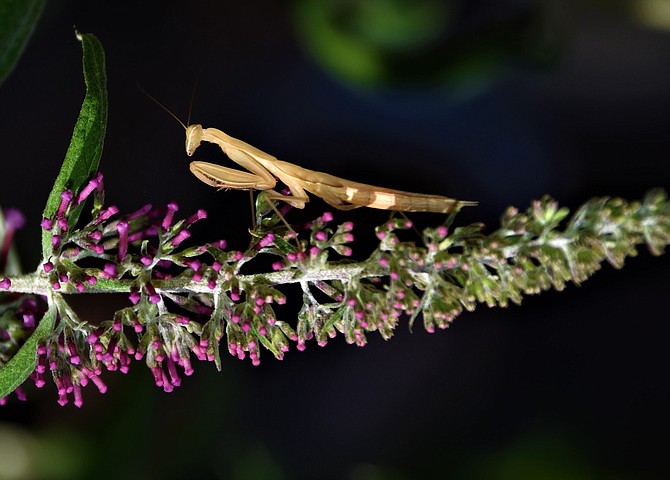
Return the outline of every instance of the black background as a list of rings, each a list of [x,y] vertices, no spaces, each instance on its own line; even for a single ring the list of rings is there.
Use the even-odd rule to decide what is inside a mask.
[[[205,207],[210,217],[193,231],[202,239],[225,238],[240,248],[249,222],[247,193],[216,192],[189,175],[181,127],[142,94],[137,82],[183,118],[197,79],[192,121],[221,129],[287,161],[361,182],[480,200],[480,207],[462,212],[457,222],[485,221],[491,230],[507,204],[523,207],[546,192],[573,209],[592,196],[607,195],[640,198],[650,187],[669,187],[670,105],[670,36],[600,2],[567,2],[556,19],[558,61],[545,70],[512,61],[483,88],[465,95],[436,88],[363,88],[341,80],[309,55],[292,19],[292,3],[265,1],[180,2],[62,1],[49,3],[15,72],[0,87],[0,205],[22,208],[29,222],[16,239],[26,271],[38,264],[40,213],[63,157],[83,98],[81,51],[72,29],[97,34],[106,49],[109,97],[109,123],[102,163],[108,201],[129,212],[146,203],[178,202],[184,215]],[[0,432],[27,452],[35,477],[48,478],[325,478],[378,479],[451,478],[662,478],[667,463],[670,387],[667,376],[668,260],[643,251],[619,272],[607,266],[584,285],[525,299],[523,306],[462,314],[448,331],[430,335],[418,328],[410,335],[404,323],[388,343],[372,334],[367,348],[348,347],[340,336],[323,349],[311,343],[303,354],[293,348],[282,363],[264,354],[260,368],[225,356],[221,374],[210,364],[197,364],[195,374],[169,395],[154,387],[150,372],[137,362],[128,376],[104,374],[110,390],[105,396],[86,388],[84,409],[57,406],[53,384],[40,391],[30,387],[28,403],[11,402],[0,410]],[[337,212],[338,221],[353,219],[364,252],[373,227],[388,218],[382,211]],[[79,315],[96,321],[112,313],[112,300],[77,299]],[[472,2],[488,15],[503,17],[528,2]],[[325,209],[317,199],[292,218],[315,218]],[[197,159],[223,162],[217,149],[200,148]],[[417,215],[418,224],[442,219]]]

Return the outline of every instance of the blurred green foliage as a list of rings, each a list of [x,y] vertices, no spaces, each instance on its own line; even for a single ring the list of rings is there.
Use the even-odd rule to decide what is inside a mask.
[[[0,85],[10,73],[11,73],[24,49],[45,4],[45,0],[0,0]]]
[[[495,16],[483,22],[473,19],[473,11],[479,7],[460,0],[297,0],[294,5],[294,17],[298,33],[306,49],[323,68],[340,79],[352,85],[370,88],[405,88],[444,87],[457,96],[469,95],[485,88],[507,67],[515,63],[537,66],[549,66],[557,63],[559,47],[557,31],[560,24],[560,16],[553,9],[554,2],[529,2],[523,9],[510,15]]]

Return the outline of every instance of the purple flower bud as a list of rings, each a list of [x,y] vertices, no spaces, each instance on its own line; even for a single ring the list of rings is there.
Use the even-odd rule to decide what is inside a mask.
[[[45,273],[48,273],[52,271],[54,267],[53,263],[51,262],[47,262],[43,264],[43,269]]]
[[[90,244],[86,244],[86,246],[88,249],[96,254],[100,255],[104,253],[104,247],[101,245]]]
[[[327,223],[333,220],[333,214],[330,212],[324,212],[320,218],[320,219],[323,223]]]
[[[207,215],[206,211],[201,209],[202,210],[199,210],[194,214],[187,218],[184,223],[185,226],[189,226],[198,221],[199,220],[207,218]]]
[[[61,243],[61,239],[59,235],[53,235],[51,239],[52,246],[55,248],[57,248],[60,244]]]
[[[348,221],[344,223],[343,222],[342,226],[345,232],[349,232],[353,230],[354,226],[353,222],[349,221]]]
[[[50,230],[53,226],[53,220],[48,218],[44,217],[41,222],[40,225],[42,229],[46,230]]]
[[[68,229],[68,223],[66,218],[62,217],[61,217],[57,219],[57,226],[63,231],[67,231]]]
[[[187,230],[181,230],[172,240],[171,242],[170,242],[172,246],[176,247],[180,245],[184,240],[188,239],[191,235],[189,231]]]
[[[195,271],[199,270],[201,266],[201,262],[199,260],[195,259],[185,259],[183,262],[186,266]]]
[[[178,205],[174,202],[170,202],[167,206],[167,211],[165,216],[161,224],[162,230],[168,230],[172,224],[175,212],[178,211]]]
[[[127,222],[123,221],[119,221],[117,224],[117,230],[119,234],[118,256],[121,261],[125,259],[127,253],[128,247],[128,230],[129,226]]]
[[[151,283],[146,283],[145,288],[149,296],[149,299],[150,303],[155,304],[159,303],[161,299],[160,295],[158,294],[157,293],[154,287]]]
[[[5,289],[9,289],[11,285],[11,281],[9,278],[5,277],[1,280],[0,281],[0,288]]]
[[[180,386],[181,382],[181,380],[176,369],[176,367],[173,360],[169,358],[166,362],[168,369],[169,374],[170,376],[171,384],[175,386]]]
[[[101,172],[97,172],[95,176],[96,181],[97,179],[98,185],[97,190],[100,191],[102,191],[103,187],[103,175]]]
[[[101,394],[102,394],[106,393],[107,389],[107,387],[104,383],[99,377],[100,376],[93,376],[92,378],[91,376],[91,381],[95,384]]]
[[[141,297],[140,296],[138,289],[135,287],[133,287],[129,295],[129,298],[132,304],[135,305],[139,302]]]
[[[107,278],[114,278],[116,275],[116,265],[113,263],[106,263],[103,268],[103,271]]]
[[[92,179],[88,183],[80,192],[77,198],[76,203],[78,205],[84,201],[100,184],[102,180],[102,175],[98,174]]]
[[[273,233],[269,233],[263,237],[260,241],[258,245],[261,247],[259,248],[264,248],[270,245],[274,242],[275,238],[275,236]]]
[[[58,208],[57,213],[57,217],[63,216],[66,210],[74,195],[71,190],[66,190],[61,193],[61,201]]]
[[[107,220],[112,216],[119,212],[118,207],[117,207],[113,205],[106,209],[101,211],[96,218],[94,223],[97,225]]]
[[[439,228],[438,226],[437,232],[440,239],[441,239],[445,238],[448,234],[448,228],[445,226],[440,226]]]
[[[315,239],[319,241],[325,241],[327,238],[327,234],[323,231],[317,231],[315,235]]]
[[[143,265],[148,267],[149,266],[152,264],[153,260],[151,256],[146,255],[141,257],[140,261]]]

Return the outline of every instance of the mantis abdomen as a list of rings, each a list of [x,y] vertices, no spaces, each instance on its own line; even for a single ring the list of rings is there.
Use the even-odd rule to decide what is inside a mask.
[[[290,166],[289,172],[293,179],[300,179],[300,183],[303,189],[322,199],[335,208],[345,210],[363,207],[396,211],[417,212],[450,213],[463,206],[474,206],[478,202],[462,201],[447,197],[438,195],[416,193],[374,186],[343,179],[329,174],[313,171],[296,165],[281,161],[276,161],[276,166],[285,172],[286,166]]]

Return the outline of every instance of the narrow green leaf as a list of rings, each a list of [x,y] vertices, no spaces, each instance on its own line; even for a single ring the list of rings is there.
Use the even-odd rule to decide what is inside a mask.
[[[3,368],[0,368],[0,399],[12,392],[25,381],[34,370],[37,363],[37,355],[36,353],[38,344],[52,332],[56,319],[56,307],[52,303],[40,322],[37,328],[15,355]]]
[[[82,42],[83,52],[83,65],[86,93],[66,156],[52,190],[48,198],[43,215],[47,218],[53,218],[57,211],[61,200],[61,194],[65,189],[77,190],[85,184],[97,170],[103,147],[107,116],[107,98],[104,51],[102,45],[96,37],[90,34],[77,34],[78,39]],[[42,248],[43,256],[46,260],[52,254],[51,236],[48,231],[42,231]],[[80,207],[73,211],[68,220],[70,227],[75,224],[81,211]]]
[[[0,0],[0,84],[11,73],[24,49],[45,4],[45,0]]]

